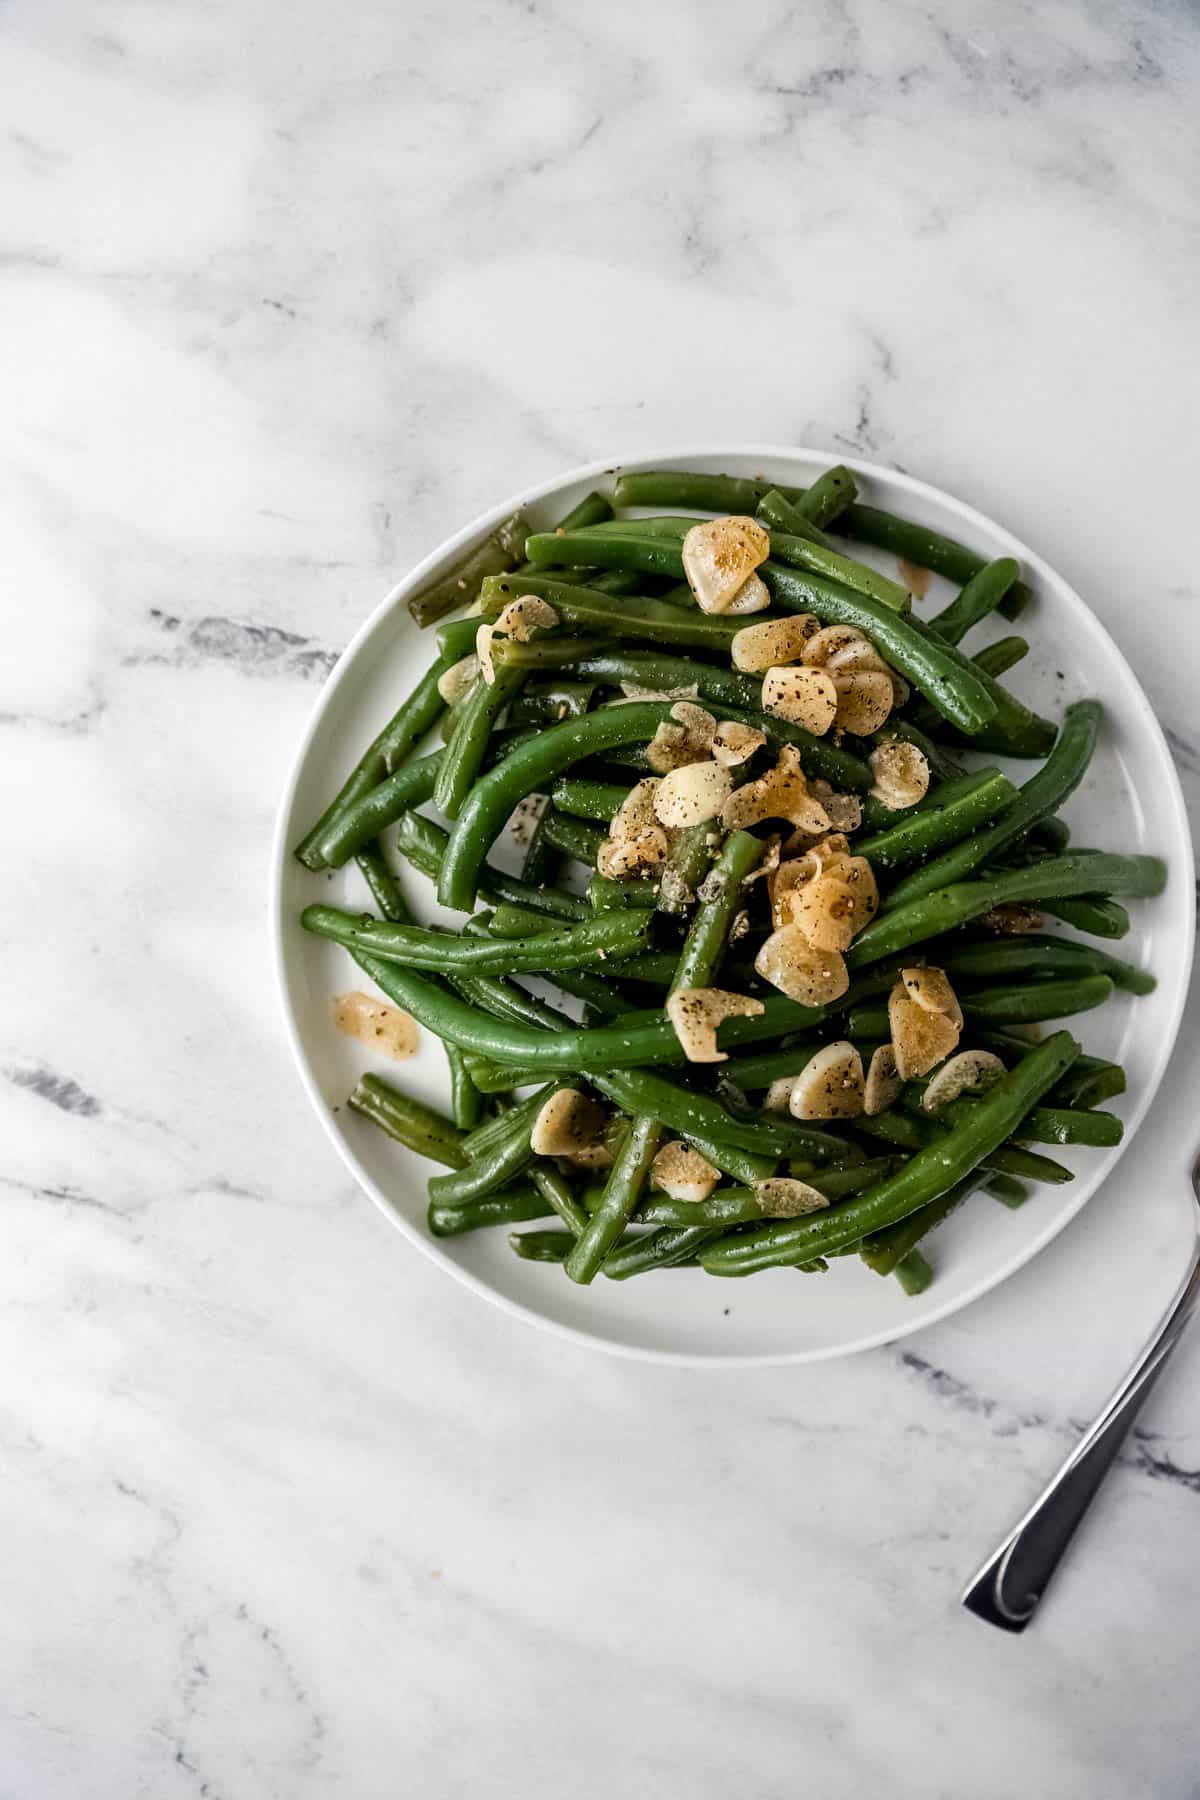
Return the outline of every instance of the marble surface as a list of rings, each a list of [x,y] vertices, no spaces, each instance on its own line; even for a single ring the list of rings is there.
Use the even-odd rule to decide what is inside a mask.
[[[6,652],[0,666],[6,859],[1,1043],[5,1254],[0,1263],[0,1793],[6,1797],[637,1796],[1197,1796],[1193,1666],[1200,1601],[1200,1340],[1151,1406],[1034,1631],[1010,1640],[958,1611],[959,1585],[1053,1468],[1154,1317],[1183,1260],[1199,1059],[1193,1013],[1159,1104],[1114,1182],[1035,1267],[935,1332],[837,1365],[721,1376],[628,1364],[543,1338],[482,1304],[404,1246],[348,1181],[306,1108],[282,1038],[265,939],[271,815],[299,732],[341,644],[394,578],[465,516],[560,466],[678,438],[809,442],[894,463],[964,495],[1035,543],[1089,598],[1135,663],[1173,741],[1192,808],[1200,802],[1194,548],[1178,524],[1194,514],[1200,20],[1172,3],[685,5],[236,0],[12,0],[0,15],[5,121],[0,315]]]

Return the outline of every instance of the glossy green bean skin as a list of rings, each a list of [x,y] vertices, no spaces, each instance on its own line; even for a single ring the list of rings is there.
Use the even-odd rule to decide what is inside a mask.
[[[889,873],[947,849],[976,833],[1015,799],[1018,792],[1011,781],[998,770],[984,770],[969,791],[943,805],[913,811],[887,829],[854,842],[855,853],[866,857],[875,869]]]
[[[999,905],[1063,897],[1101,891],[1149,897],[1161,892],[1166,876],[1165,865],[1158,858],[1075,852],[978,880],[955,883],[880,913],[852,945],[846,958],[849,967],[858,968],[965,924]]]
[[[472,909],[487,851],[518,804],[532,792],[546,792],[556,778],[581,759],[621,744],[647,742],[670,715],[670,706],[659,703],[634,703],[599,711],[549,727],[518,747],[475,783],[456,821],[438,876],[438,899],[442,905],[465,912]]]
[[[918,1243],[963,1202],[983,1179],[979,1170],[974,1170],[945,1193],[891,1226],[865,1239],[861,1244],[859,1253],[863,1262],[877,1274],[885,1276],[895,1273],[902,1262],[915,1250]]]
[[[687,611],[670,603],[643,596],[616,597],[586,586],[568,584],[549,576],[515,578],[499,577],[483,585],[483,617],[494,618],[518,594],[534,594],[548,601],[568,625],[612,632],[622,638],[705,650],[729,660],[731,641],[745,620]],[[533,659],[519,654],[512,661],[528,666]],[[633,540],[635,547],[652,540]],[[510,654],[506,646],[502,654],[507,659]]]
[[[396,962],[408,968],[439,972],[450,968],[485,974],[539,973],[593,967],[645,947],[650,919],[636,911],[602,913],[578,924],[554,926],[515,941],[457,936],[423,927],[398,925],[320,905],[311,905],[301,913],[301,924],[308,931],[373,957]]]
[[[694,1131],[680,1134],[692,1148],[696,1149],[712,1166],[740,1186],[751,1186],[774,1175],[779,1165],[779,1158],[773,1154],[763,1154],[720,1140],[711,1139]]]
[[[548,843],[565,855],[594,867],[602,843],[607,835],[605,831],[577,818],[557,812],[553,805],[547,809],[543,819],[543,830]]]
[[[697,1252],[720,1236],[724,1226],[693,1226],[676,1229],[668,1227],[642,1234],[622,1242],[608,1255],[603,1266],[605,1277],[615,1280],[624,1280],[649,1270],[682,1265],[693,1260]]]
[[[431,1202],[455,1204],[488,1196],[505,1188],[535,1160],[530,1143],[530,1132],[540,1106],[534,1108],[532,1118],[526,1108],[516,1108],[505,1118],[505,1129],[476,1145],[465,1166],[430,1180],[428,1190]],[[553,1083],[540,1100],[543,1105],[557,1089],[571,1085],[568,1080]]]
[[[373,840],[357,853],[355,860],[381,916],[395,923],[413,923],[412,914],[382,846]]]
[[[652,1111],[661,1123],[684,1136],[695,1134],[751,1150],[757,1154],[804,1158],[819,1163],[837,1161],[845,1152],[845,1145],[836,1137],[780,1114],[759,1114],[752,1120],[737,1118],[712,1097],[680,1086],[647,1068],[617,1069],[589,1073],[588,1080],[625,1112]]]
[[[1003,557],[987,564],[972,575],[953,602],[929,622],[950,643],[958,644],[967,632],[997,608],[1006,595],[1018,582],[1020,573],[1019,566],[1013,558]]]
[[[1044,975],[1101,974],[1109,976],[1118,989],[1142,995],[1152,992],[1157,984],[1154,975],[1094,947],[1065,938],[1024,933],[1014,938],[995,938],[959,943],[953,941],[938,951],[939,965],[949,973],[984,982],[1016,975],[1039,978]]]
[[[862,1116],[853,1122],[857,1134],[912,1152],[937,1142],[945,1134],[934,1119],[921,1114],[915,1117],[894,1110],[871,1117]],[[987,1155],[979,1166],[985,1170],[1051,1185],[1065,1184],[1073,1179],[1072,1171],[1052,1159],[1016,1146],[1010,1141]]]
[[[1083,701],[1068,707],[1057,742],[1045,764],[1026,782],[993,825],[950,848],[899,883],[889,896],[888,906],[899,906],[967,877],[1021,839],[1038,819],[1057,811],[1082,780],[1093,757],[1102,711],[1098,701]]]
[[[1115,1115],[1095,1110],[1048,1105],[1033,1108],[1013,1136],[1013,1142],[1046,1145],[1063,1145],[1080,1144],[1093,1147],[1113,1147],[1121,1142],[1124,1127]],[[932,1116],[939,1127],[952,1126],[969,1116],[971,1107],[978,1101],[965,1096],[942,1108]]]
[[[758,505],[757,515],[770,529],[772,554],[784,563],[839,582],[854,591],[863,593],[896,611],[905,612],[911,604],[911,597],[904,587],[865,564],[848,557],[805,534],[803,516],[796,518],[796,510],[778,490],[771,490]]]
[[[450,820],[456,819],[484,764],[494,729],[508,706],[520,691],[526,678],[525,672],[497,664],[494,671],[495,678],[490,685],[481,675],[454,710],[454,727],[443,752],[433,793],[434,804]]]
[[[992,771],[986,768],[980,771],[961,772],[950,778],[933,780],[925,795],[912,806],[899,809],[888,808],[870,793],[861,799],[862,815],[861,830],[870,835],[878,835],[927,811],[940,811],[975,791],[983,782],[990,780]],[[856,838],[856,845],[865,840]]]
[[[655,1194],[643,1201],[636,1215],[636,1223],[677,1228],[696,1226],[729,1226],[741,1223],[758,1223],[771,1215],[764,1212],[751,1186],[718,1189],[704,1202],[688,1202],[673,1200],[664,1195]],[[830,1200],[841,1199],[864,1190],[894,1171],[898,1165],[895,1157],[882,1157],[863,1161],[845,1168],[831,1168],[818,1171],[805,1179]]]
[[[1115,991],[1110,977],[1101,973],[1071,978],[1049,979],[1016,986],[985,988],[975,992],[959,993],[959,999],[965,1018],[972,1023],[1001,1026],[1042,1022],[1071,1016],[1103,1005]],[[859,1007],[850,1010],[848,1026],[851,1038],[886,1038],[888,1034],[888,1009],[881,1007]]]
[[[485,865],[478,887],[479,898],[490,903],[510,903],[535,909],[556,920],[580,922],[590,917],[592,909],[586,901],[561,889],[533,884],[498,869],[489,863]],[[449,835],[433,822],[416,813],[408,812],[401,817],[396,837],[396,847],[419,871],[435,881],[449,846]]]
[[[461,1202],[430,1202],[427,1209],[427,1222],[431,1234],[436,1237],[454,1236],[493,1226],[546,1218],[552,1210],[541,1192],[531,1181],[508,1188],[499,1193]]]
[[[556,781],[551,791],[551,800],[560,813],[566,813],[578,818],[608,824],[629,795],[630,787],[573,777],[566,777]]]
[[[366,1073],[349,1096],[348,1105],[358,1115],[366,1118],[411,1150],[454,1169],[463,1168],[467,1159],[462,1134],[451,1121],[433,1109],[395,1089],[380,1077]]]
[[[893,1273],[906,1295],[913,1297],[925,1291],[933,1280],[933,1268],[915,1245],[897,1264]]]
[[[1125,908],[1108,896],[1085,895],[1076,897],[1043,897],[1039,903],[1043,911],[1082,932],[1105,939],[1118,940],[1128,935],[1131,928],[1130,916]]]
[[[345,805],[324,833],[316,841],[312,854],[321,860],[312,867],[338,868],[369,844],[406,812],[431,798],[445,751],[436,751],[429,756],[403,765],[382,781]]]
[[[1064,1031],[1038,1045],[979,1101],[969,1121],[916,1153],[904,1168],[860,1196],[806,1219],[756,1227],[718,1240],[701,1252],[701,1263],[712,1274],[741,1274],[761,1268],[807,1262],[889,1227],[945,1193],[972,1172],[1018,1128],[1023,1118],[1076,1058],[1079,1045]]]
[[[629,1133],[617,1155],[598,1205],[574,1244],[565,1262],[566,1273],[574,1282],[589,1284],[616,1245],[639,1199],[657,1150],[660,1133],[658,1122],[649,1115],[637,1115],[632,1121]]]
[[[587,900],[590,907],[597,911],[629,909],[652,911],[658,906],[659,886],[657,881],[636,877],[617,879],[596,874],[589,880],[587,891]]]
[[[524,515],[518,513],[502,521],[478,544],[469,551],[442,576],[409,596],[407,604],[411,615],[419,626],[429,626],[455,608],[467,605],[476,598],[484,578],[512,568],[521,558],[530,523]]]
[[[677,915],[685,913],[695,904],[698,892],[712,865],[714,846],[720,835],[714,820],[685,828],[679,832],[661,876],[659,892],[659,909],[664,913]]]
[[[515,726],[540,725],[556,722],[566,717],[580,716],[589,711],[599,689],[598,682],[551,678],[535,683],[530,681],[513,702],[508,715],[509,723]]]
[[[460,1130],[469,1131],[479,1123],[482,1111],[482,1094],[475,1084],[465,1063],[464,1053],[457,1046],[448,1042],[443,1045],[449,1071],[451,1090],[451,1106],[454,1124]]]
[[[728,667],[729,646],[720,648],[727,661],[724,668],[660,651],[623,649],[617,644],[589,648],[587,640],[549,637],[524,642],[506,641],[498,653],[506,663],[525,668],[550,666],[615,686],[627,683],[647,689],[669,693],[678,688],[689,694],[695,688],[702,702],[713,701],[749,710],[760,709],[762,678]],[[738,620],[738,629],[754,620]]]
[[[574,1235],[568,1231],[552,1229],[510,1233],[508,1241],[511,1249],[523,1260],[559,1264],[563,1263],[575,1241]]]

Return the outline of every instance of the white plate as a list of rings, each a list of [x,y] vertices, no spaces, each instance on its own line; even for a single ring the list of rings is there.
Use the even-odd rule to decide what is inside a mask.
[[[480,1293],[533,1323],[615,1351],[665,1360],[734,1364],[816,1360],[885,1342],[941,1319],[994,1287],[1054,1238],[1112,1172],[1121,1151],[1057,1151],[1077,1172],[1069,1186],[1037,1190],[1018,1212],[978,1196],[936,1234],[936,1281],[915,1300],[849,1258],[818,1279],[781,1269],[730,1282],[685,1269],[578,1289],[553,1266],[524,1263],[511,1254],[503,1229],[435,1242],[424,1230],[425,1181],[431,1167],[346,1110],[345,1099],[361,1071],[374,1066],[426,1100],[445,1105],[446,1083],[442,1048],[426,1033],[418,1059],[404,1065],[382,1064],[331,1026],[330,996],[366,980],[343,951],[300,930],[298,912],[311,898],[358,906],[364,897],[355,868],[331,877],[306,872],[289,853],[430,660],[433,640],[410,622],[404,597],[437,575],[470,543],[520,505],[539,525],[552,523],[609,474],[613,465],[597,463],[511,497],[449,539],[396,587],[355,636],[322,693],[282,801],[274,853],[272,909],[278,969],[288,1030],[307,1093],[343,1159],[388,1218],[429,1257]],[[1055,718],[1072,698],[1099,695],[1107,709],[1102,741],[1088,777],[1065,811],[1078,844],[1163,855],[1171,873],[1162,898],[1132,904],[1134,928],[1117,950],[1157,973],[1157,992],[1138,1001],[1122,995],[1077,1022],[1087,1050],[1125,1063],[1130,1089],[1119,1105],[1128,1145],[1156,1090],[1173,1046],[1187,987],[1194,926],[1193,858],[1178,781],[1158,723],[1135,677],[1101,624],[1063,580],[1012,536],[969,507],[908,476],[855,461],[864,500],[926,523],[988,556],[1015,555],[1037,598],[1019,625],[1033,651],[1008,679],[1023,698]],[[833,459],[808,449],[699,450],[683,448],[624,463],[625,468],[683,467],[807,483]],[[954,591],[935,580],[925,614]],[[428,886],[408,871],[411,894]]]

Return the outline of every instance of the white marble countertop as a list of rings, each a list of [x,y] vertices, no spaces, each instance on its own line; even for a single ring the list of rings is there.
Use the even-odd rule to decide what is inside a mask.
[[[0,670],[5,805],[0,1583],[0,1794],[44,1800],[287,1796],[917,1796],[1194,1797],[1200,1340],[1153,1404],[1033,1632],[1004,1638],[957,1609],[959,1585],[1048,1474],[1151,1322],[1182,1261],[1198,1066],[1194,1016],[1152,1120],[1107,1191],[1032,1269],[936,1332],[835,1365],[724,1376],[634,1365],[544,1338],[477,1301],[401,1242],[349,1182],[307,1109],[283,1041],[266,944],[266,866],[273,808],[316,688],[357,622],[415,557],[488,502],[561,466],[679,438],[805,442],[901,465],[976,502],[1040,548],[1089,598],[1138,667],[1199,803],[1195,549],[1175,524],[1194,517],[1200,26],[1189,8],[1151,3],[706,5],[235,0],[12,0],[0,20],[7,121],[0,290],[6,651]]]

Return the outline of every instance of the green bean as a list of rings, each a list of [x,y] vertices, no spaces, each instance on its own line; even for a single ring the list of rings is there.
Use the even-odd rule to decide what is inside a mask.
[[[736,1088],[747,1091],[768,1087],[775,1081],[797,1076],[821,1046],[818,1042],[807,1039],[798,1043],[787,1043],[760,1053],[731,1059],[722,1065],[721,1074],[723,1079],[733,1083]]]
[[[566,584],[550,576],[520,578],[497,577],[483,585],[483,617],[494,620],[514,595],[530,593],[548,600],[563,621],[572,626],[609,631],[621,637],[704,650],[729,659],[731,642],[745,620],[684,610],[670,603],[643,596],[615,597],[590,587]],[[527,647],[515,652],[502,639],[493,653],[508,666],[547,666],[546,660],[529,657]],[[678,543],[666,542],[678,561]],[[652,542],[638,539],[634,547]]]
[[[547,841],[556,849],[569,857],[594,867],[601,846],[608,833],[578,819],[559,812],[551,805],[543,816],[543,828]]]
[[[1023,933],[1017,938],[984,939],[967,942],[950,941],[945,951],[939,951],[940,965],[950,974],[986,981],[1014,973],[1037,978],[1043,975],[1102,974],[1109,976],[1118,989],[1142,995],[1155,990],[1155,976],[1093,947],[1064,938]]]
[[[658,1147],[659,1125],[653,1117],[640,1114],[633,1119],[629,1133],[614,1162],[597,1209],[593,1212],[566,1259],[565,1268],[569,1277],[581,1285],[590,1283],[621,1236],[627,1221],[636,1206]]]
[[[711,1274],[745,1274],[761,1267],[804,1263],[887,1228],[946,1193],[974,1170],[1016,1130],[1027,1113],[1072,1063],[1080,1048],[1069,1034],[1062,1031],[1036,1047],[978,1102],[969,1121],[916,1153],[905,1167],[863,1194],[823,1213],[799,1220],[748,1228],[719,1239],[701,1252],[701,1263]]]
[[[591,909],[586,901],[561,889],[534,885],[519,877],[512,876],[488,863],[484,865],[478,888],[479,897],[486,902],[506,902],[539,910],[551,918],[568,921],[582,921],[591,916]],[[396,839],[397,849],[422,873],[435,881],[449,846],[449,836],[431,820],[409,811],[400,818]]]
[[[556,1083],[545,1083],[533,1094],[521,1101],[499,1107],[492,1117],[484,1121],[464,1138],[462,1146],[469,1160],[488,1153],[491,1148],[514,1133],[522,1120],[530,1132],[543,1105],[555,1090]]]
[[[1017,791],[1007,777],[995,769],[981,771],[967,792],[945,804],[914,811],[888,828],[855,842],[855,853],[866,857],[876,869],[890,872],[946,849],[979,830],[990,819],[1016,799]]]
[[[933,1280],[933,1269],[919,1249],[914,1247],[897,1264],[893,1273],[907,1296],[914,1297],[925,1291]]]
[[[859,1252],[862,1261],[877,1274],[885,1276],[895,1273],[929,1232],[961,1204],[979,1184],[982,1178],[979,1169],[973,1171],[943,1194],[896,1223],[862,1241]]]
[[[1019,579],[1019,566],[1013,558],[1004,557],[987,564],[970,577],[954,601],[930,621],[940,635],[956,645],[969,630],[996,609],[1001,601]]]
[[[528,519],[519,512],[500,523],[483,539],[433,582],[408,597],[409,612],[420,627],[428,626],[455,608],[469,604],[476,596],[483,578],[512,568],[522,555],[524,542],[530,528]]]
[[[475,1085],[465,1062],[463,1053],[457,1046],[447,1042],[443,1045],[450,1076],[452,1111],[455,1126],[464,1131],[470,1131],[480,1120],[482,1105],[482,1095]]]
[[[565,1260],[575,1241],[574,1235],[567,1231],[548,1229],[510,1234],[508,1240],[511,1249],[523,1260],[562,1264]]]
[[[488,1196],[505,1188],[533,1162],[535,1155],[529,1142],[533,1121],[518,1107],[506,1119],[507,1130],[485,1142],[484,1146],[472,1155],[465,1167],[431,1179],[428,1184],[429,1201],[439,1203],[459,1203]],[[547,1099],[570,1082],[563,1080],[552,1085]]]
[[[968,659],[956,646],[944,645],[960,669],[971,670],[983,685],[995,709],[993,718],[980,729],[966,733],[970,748],[981,751],[1037,759],[1045,758],[1054,743],[1056,731],[1052,722],[1031,710],[988,672],[985,659]],[[944,643],[934,628],[918,620],[912,620],[914,630],[929,643]]]
[[[880,744],[897,740],[915,745],[923,754],[932,773],[939,782],[947,783],[961,781],[968,772],[943,744],[934,740],[907,716],[894,713],[872,740],[866,740],[868,753]],[[855,744],[859,740],[847,740]]]
[[[1043,896],[1039,902],[1040,910],[1082,932],[1110,940],[1118,940],[1128,935],[1131,928],[1131,919],[1126,909],[1110,897],[1087,895],[1071,898],[1058,897],[1053,899]]]
[[[336,829],[344,814],[394,772],[416,743],[430,731],[446,708],[438,689],[438,680],[449,663],[441,659],[430,668],[361,757],[335,797],[293,852],[306,867],[316,870],[325,866],[320,849],[324,839]]]
[[[693,1132],[683,1134],[687,1143],[723,1174],[739,1185],[751,1186],[774,1175],[778,1167],[779,1159],[777,1155],[759,1153]]]
[[[499,1193],[457,1203],[430,1202],[427,1211],[427,1223],[432,1236],[443,1237],[465,1234],[479,1229],[502,1224],[528,1221],[546,1217],[550,1210],[545,1198],[535,1185],[528,1183],[508,1188]]]
[[[970,659],[981,673],[998,678],[1028,655],[1030,647],[1026,639],[1013,634],[980,648]],[[935,710],[923,701],[915,701],[908,707],[906,714],[912,723],[927,731],[936,731],[943,728],[943,724]],[[946,728],[957,744],[972,748],[972,740]]]
[[[643,1201],[636,1215],[636,1223],[657,1226],[682,1227],[760,1222],[771,1215],[764,1212],[752,1186],[716,1189],[704,1202],[683,1202],[656,1194]],[[807,1178],[812,1186],[831,1200],[840,1199],[859,1192],[891,1173],[898,1165],[895,1157],[882,1157],[863,1161],[845,1168],[824,1169]]]
[[[561,519],[555,529],[564,533],[612,520],[614,510],[609,497],[595,490],[587,495]]]
[[[573,1236],[578,1236],[586,1225],[588,1215],[575,1196],[568,1180],[547,1159],[542,1159],[532,1167],[531,1173],[533,1182],[544,1202],[567,1226]]]
[[[560,813],[566,813],[576,817],[608,824],[627,798],[630,791],[630,787],[573,777],[565,777],[556,781],[551,791],[551,800]]]
[[[591,877],[587,890],[587,899],[590,907],[598,911],[628,909],[652,911],[657,907],[659,898],[659,883],[641,876],[621,879],[596,875]]]
[[[715,1142],[726,1143],[764,1155],[803,1157],[818,1162],[836,1161],[844,1154],[845,1146],[838,1138],[780,1114],[760,1113],[749,1120],[737,1118],[712,1097],[684,1088],[648,1069],[615,1068],[589,1074],[588,1079],[615,1104],[629,1112],[653,1112],[662,1124],[687,1137],[697,1133]]]
[[[677,836],[662,874],[659,897],[659,909],[665,913],[677,915],[685,913],[695,904],[698,892],[712,865],[714,848],[719,841],[719,832],[713,820],[682,828]]]
[[[618,1018],[626,1016],[631,1008],[628,996],[600,977],[579,970],[571,972],[556,971],[552,979],[562,990],[582,1000],[594,1015],[606,1018]]]
[[[438,971],[458,968],[469,973],[508,974],[587,968],[608,957],[617,959],[645,946],[650,919],[635,911],[599,914],[581,923],[550,928],[516,941],[453,936],[437,929],[399,925],[321,905],[310,905],[300,914],[303,928],[352,949],[360,949],[372,957],[398,962],[408,968]]]
[[[535,888],[554,887],[563,861],[557,849],[547,841],[544,831],[547,808],[543,807],[534,824],[525,847],[519,871],[520,879]]]
[[[953,883],[908,903],[881,912],[851,946],[846,959],[850,968],[860,968],[928,938],[936,937],[997,907],[1015,902],[1033,902],[1099,891],[1147,897],[1160,893],[1167,877],[1164,863],[1153,857],[1074,852],[1026,867],[1006,871],[978,880]]]
[[[361,849],[372,842],[407,810],[431,798],[445,751],[440,751],[400,767],[378,784],[347,803],[315,843],[312,854],[321,860],[307,866],[321,868],[339,868]]]
[[[377,840],[362,847],[356,856],[356,863],[366,882],[376,906],[384,918],[396,923],[412,923],[412,915],[382,846]]]
[[[722,648],[726,666],[711,665],[657,651],[624,649],[614,644],[590,647],[587,640],[563,636],[522,641],[503,639],[497,653],[512,666],[532,668],[549,666],[613,685],[625,684],[668,694],[679,688],[682,698],[695,690],[702,702],[713,701],[754,711],[761,708],[762,678],[728,667],[729,648]]]
[[[1008,1175],[1000,1173],[991,1173],[983,1185],[991,1195],[1011,1210],[1016,1210],[1025,1203],[1029,1196],[1028,1188],[1021,1182]]]
[[[596,681],[578,681],[553,677],[537,684],[529,683],[513,702],[509,712],[509,722],[514,726],[539,725],[569,717],[581,716],[589,711],[600,686]],[[532,639],[531,644],[554,640]]]
[[[615,1280],[623,1280],[650,1269],[679,1266],[694,1259],[697,1252],[720,1235],[724,1227],[700,1226],[675,1230],[668,1228],[641,1234],[616,1246],[607,1257],[603,1266],[606,1277]]]
[[[1083,1144],[1094,1147],[1111,1147],[1121,1142],[1124,1127],[1116,1115],[1092,1110],[1052,1105],[1033,1108],[1014,1137],[1014,1142],[1053,1145]],[[969,1115],[970,1108],[978,1102],[965,1096],[938,1110],[934,1117],[939,1126],[952,1126]]]
[[[1030,846],[1049,851],[1054,854],[1061,854],[1067,847],[1070,841],[1071,834],[1069,826],[1060,818],[1047,816],[1037,821],[1030,828],[1025,841]]]
[[[1092,974],[1074,978],[1052,979],[1007,987],[994,987],[958,995],[964,1015],[969,1022],[990,1025],[1027,1024],[1066,1017],[1098,1007],[1111,997],[1114,987],[1111,978],[1103,974]],[[852,1038],[886,1038],[888,1034],[888,1014],[886,1008],[868,1006],[851,1009],[847,1027]]]
[[[572,1022],[567,1016],[504,976],[473,975],[467,976],[458,971],[448,977],[454,990],[471,1004],[510,1022],[554,1031],[571,1027]]]
[[[526,678],[525,672],[505,665],[496,665],[491,685],[481,676],[455,709],[455,727],[445,749],[438,772],[433,797],[436,807],[450,819],[456,819],[483,766],[494,728],[507,707],[519,692]]]
[[[770,482],[678,471],[636,471],[618,476],[613,497],[618,507],[640,506],[647,507],[680,506],[724,514],[753,513],[758,503],[773,486],[793,503],[805,501],[807,489]],[[984,560],[957,542],[919,524],[878,509],[854,503],[841,512],[837,522],[838,532],[898,555],[908,561],[963,585],[986,564]],[[1028,590],[1020,583],[1004,600],[1000,609],[1013,618],[1028,599]]]
[[[1068,707],[1056,745],[1042,768],[1025,783],[993,826],[952,847],[898,884],[888,897],[888,907],[902,906],[951,883],[961,881],[1014,843],[1019,843],[1034,822],[1057,811],[1082,780],[1094,753],[1102,709],[1097,701],[1083,701]]]
[[[807,775],[829,781],[835,788],[850,792],[860,792],[872,785],[873,775],[868,765],[858,756],[839,746],[811,734],[798,725],[770,714],[733,707],[724,703],[708,700],[707,707],[720,720],[734,720],[752,725],[763,732],[771,749],[777,752],[785,746],[793,746],[798,750],[802,768]]]
[[[906,808],[892,809],[870,794],[862,798],[862,831],[872,835],[877,835],[924,812],[942,810],[966,796],[974,793],[981,784],[991,779],[992,770],[985,770],[960,773],[951,778],[934,780],[921,800]]]
[[[923,1116],[914,1117],[894,1111],[872,1116],[861,1116],[854,1121],[854,1129],[860,1135],[914,1152],[937,1142],[945,1135],[934,1119]],[[1061,1185],[1074,1179],[1071,1171],[1052,1159],[1008,1143],[987,1155],[980,1166],[989,1172],[997,1172],[1050,1185]]]
[[[368,1074],[361,1076],[348,1101],[349,1107],[413,1151],[455,1169],[462,1168],[467,1160],[462,1134],[451,1121],[433,1109],[395,1089],[380,1077]]]
[[[792,501],[793,506],[809,523],[821,529],[834,522],[857,498],[857,486],[850,471],[844,465],[834,465],[824,472],[804,493],[800,499]]]
[[[1120,1064],[1082,1054],[1047,1097],[1054,1107],[1083,1108],[1123,1094],[1126,1090],[1125,1072]],[[980,1047],[990,1049],[1002,1057],[1021,1056],[1029,1050],[1030,1040],[1012,1031],[989,1029],[973,1032],[973,1037]],[[1094,1093],[1094,1098],[1085,1097]]]
[[[896,611],[905,612],[912,602],[907,589],[879,572],[816,541],[804,531],[804,519],[796,517],[796,509],[775,489],[758,504],[757,515],[770,527],[771,553],[782,562],[839,582],[852,590],[863,593]]]

